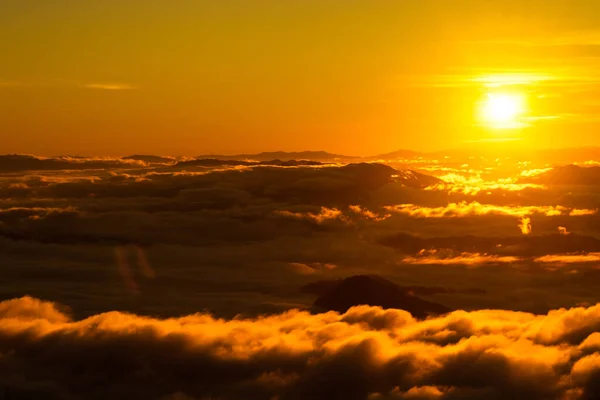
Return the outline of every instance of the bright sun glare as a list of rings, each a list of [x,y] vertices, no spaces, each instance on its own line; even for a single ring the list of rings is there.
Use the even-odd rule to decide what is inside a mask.
[[[525,100],[523,94],[511,93],[488,93],[482,103],[480,111],[483,122],[486,125],[493,128],[515,128],[522,125],[519,120],[521,116],[525,113]]]

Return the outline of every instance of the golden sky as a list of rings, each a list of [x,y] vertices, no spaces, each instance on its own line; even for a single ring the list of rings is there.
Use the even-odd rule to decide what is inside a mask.
[[[383,153],[399,149],[438,150],[507,141],[521,147],[536,146],[552,147],[600,145],[599,125],[600,97],[600,3],[596,0],[451,0],[305,0],[301,1],[263,0],[91,0],[72,2],[61,0],[1,0],[0,5],[0,153],[119,155],[134,153],[186,154],[225,153],[316,149],[355,155]],[[481,118],[481,101],[507,93],[523,102],[516,126],[499,128]]]

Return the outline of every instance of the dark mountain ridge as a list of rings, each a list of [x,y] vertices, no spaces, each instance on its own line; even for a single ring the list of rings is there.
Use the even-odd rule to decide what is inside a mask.
[[[522,179],[523,182],[528,183],[535,183],[549,185],[596,185],[600,184],[600,166],[595,166],[583,167],[575,165],[567,165],[565,166],[558,166],[548,171],[536,176]]]
[[[452,310],[440,304],[421,299],[410,294],[394,283],[390,281],[375,275],[357,275],[345,279],[333,286],[331,290],[319,297],[314,304],[316,310],[334,311],[343,313],[353,306],[363,305],[378,306],[385,308],[401,309],[406,311],[417,318],[425,318],[431,315],[444,314]]]

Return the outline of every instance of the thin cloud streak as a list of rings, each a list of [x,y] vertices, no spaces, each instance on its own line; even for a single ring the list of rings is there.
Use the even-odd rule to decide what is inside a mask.
[[[414,256],[405,257],[400,260],[400,264],[417,265],[445,265],[474,267],[487,265],[500,264],[528,263],[543,264],[550,264],[558,266],[570,264],[587,264],[600,262],[600,252],[595,252],[571,254],[550,254],[537,257],[524,257],[505,255],[497,255],[482,253],[464,252],[457,254],[451,250],[447,249],[432,249],[426,250],[424,249]]]
[[[78,87],[86,89],[107,90],[111,91],[132,90],[138,89],[138,87],[130,84],[122,83],[99,83],[95,82],[83,84],[68,81],[40,82],[30,82],[6,80],[0,80],[0,88],[23,88],[46,87],[59,87],[63,86],[72,87]]]
[[[467,179],[463,181],[447,182],[432,185],[425,188],[425,190],[432,191],[446,191],[449,193],[457,193],[474,196],[482,192],[501,190],[511,192],[516,192],[528,189],[546,190],[547,186],[539,184],[529,183],[502,182],[496,181],[486,182],[477,178],[475,179]]]
[[[570,254],[548,255],[540,257],[534,259],[535,262],[539,263],[562,264],[584,263],[599,262],[600,260],[600,253],[587,253],[583,254]]]
[[[8,80],[4,81],[0,80],[0,88],[13,88],[24,87],[41,86],[45,86],[45,85],[28,82],[16,81],[12,81]]]
[[[500,256],[477,253],[470,253],[466,252],[456,256],[444,256],[444,252],[436,250],[422,250],[416,257],[406,257],[401,260],[402,263],[416,265],[462,265],[471,266],[489,264],[508,264],[517,262],[522,260],[518,257],[512,256]]]
[[[88,83],[90,84],[86,84],[82,87],[89,89],[106,90],[112,91],[133,90],[138,88],[132,85],[116,83],[115,83]]]
[[[423,218],[456,218],[469,216],[500,215],[519,217],[525,217],[534,214],[539,214],[547,216],[557,216],[561,215],[574,216],[592,215],[597,213],[597,210],[581,209],[573,209],[562,206],[503,206],[491,204],[482,204],[476,201],[469,203],[465,202],[451,203],[445,206],[437,207],[426,207],[413,204],[403,204],[391,206],[386,206],[385,209],[394,213],[404,214],[412,217]]]

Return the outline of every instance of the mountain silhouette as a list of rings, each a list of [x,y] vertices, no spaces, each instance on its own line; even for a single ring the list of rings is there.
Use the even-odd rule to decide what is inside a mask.
[[[359,157],[348,156],[344,155],[330,153],[325,151],[307,151],[293,152],[278,151],[274,152],[264,152],[252,154],[222,155],[201,155],[194,158],[199,159],[209,159],[232,160],[238,160],[242,161],[247,160],[257,161],[284,160],[282,161],[297,160],[326,161],[342,160],[359,159]]]
[[[298,166],[315,166],[322,165],[322,163],[318,161],[306,160],[288,160],[274,159],[262,161],[252,161],[233,159],[209,158],[200,158],[202,159],[197,159],[178,162],[175,167],[213,167],[228,166],[285,166],[289,167]]]
[[[574,165],[568,165],[555,167],[551,170],[534,177],[523,179],[524,182],[530,182],[549,185],[595,185],[600,184],[600,167],[596,166],[592,167],[582,167]]]
[[[430,315],[444,314],[452,310],[442,305],[427,301],[411,295],[394,283],[378,276],[372,275],[356,275],[342,280],[329,291],[317,299],[314,304],[315,309],[319,310],[334,311],[342,313],[354,306],[361,305],[379,306],[383,308],[392,308],[405,310],[417,318],[425,318]]]
[[[162,156],[150,155],[140,155],[138,154],[122,157],[123,160],[129,160],[140,161],[151,164],[172,164],[176,162],[174,158]]]

